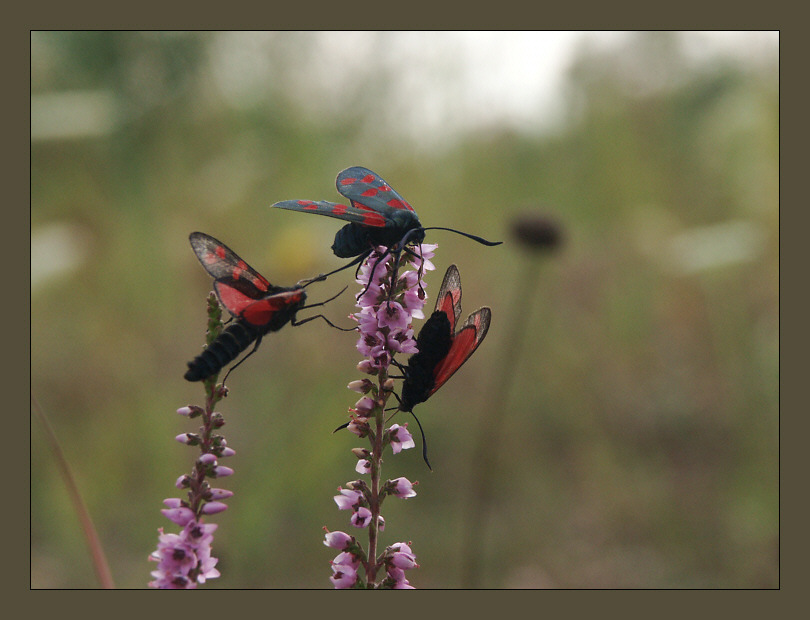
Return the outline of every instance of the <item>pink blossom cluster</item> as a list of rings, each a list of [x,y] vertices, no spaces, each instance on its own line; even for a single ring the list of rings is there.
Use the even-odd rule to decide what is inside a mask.
[[[430,260],[438,246],[434,244],[422,244],[413,248],[414,256],[410,256],[410,264],[416,268],[396,274],[402,255],[396,256],[380,247],[367,258],[358,273],[357,282],[364,288],[356,304],[360,310],[352,316],[358,321],[360,335],[356,348],[365,358],[357,368],[363,372],[374,375],[388,368],[394,355],[398,353],[411,354],[417,351],[413,328],[410,321],[415,318],[420,319],[425,318],[422,309],[426,301],[425,284],[421,279],[424,272],[436,269]]]
[[[365,559],[362,549],[354,537],[340,531],[332,532],[327,531],[324,542],[326,546],[340,550],[339,554],[331,561],[333,575],[329,578],[335,589],[348,589],[357,587],[360,582],[358,571]],[[387,547],[382,556],[382,564],[385,568],[386,574],[379,587],[390,589],[413,589],[406,577],[405,571],[419,566],[409,544],[399,542]]]
[[[234,492],[224,489],[211,487],[206,479],[226,477],[234,474],[233,469],[219,464],[218,458],[233,456],[236,452],[226,445],[226,441],[221,435],[212,435],[211,430],[221,424],[215,423],[223,417],[215,412],[208,414],[198,406],[189,406],[178,409],[179,414],[193,418],[202,416],[205,423],[202,435],[191,433],[180,434],[175,439],[183,444],[202,447],[206,451],[197,458],[193,473],[181,475],[174,485],[179,489],[188,489],[187,499],[171,497],[164,500],[165,508],[160,511],[168,519],[183,528],[179,534],[165,532],[159,527],[159,541],[156,550],[150,554],[149,560],[158,562],[158,568],[150,573],[154,579],[147,584],[152,588],[171,589],[191,589],[211,578],[220,577],[215,566],[218,560],[211,555],[211,545],[216,524],[202,523],[202,515],[212,515],[226,510],[228,506],[222,501],[232,496]]]
[[[192,518],[185,525],[179,534],[163,533],[163,528],[159,528],[159,542],[156,550],[150,555],[149,559],[158,563],[157,569],[150,573],[155,579],[148,584],[151,588],[169,589],[192,589],[203,583],[208,579],[219,577],[220,573],[215,567],[218,559],[211,555],[211,545],[216,524],[204,524]]]
[[[363,395],[350,410],[351,420],[346,427],[360,438],[370,438],[372,449],[355,448],[353,452],[358,460],[355,470],[359,473],[372,476],[371,486],[360,480],[348,483],[334,499],[339,509],[351,511],[350,524],[357,528],[369,528],[377,514],[376,530],[373,538],[376,542],[376,532],[384,531],[385,523],[380,511],[383,499],[389,494],[402,499],[416,496],[415,485],[403,476],[380,484],[381,451],[390,445],[393,454],[414,447],[415,443],[405,424],[394,424],[384,430],[382,410],[393,388],[393,380],[388,378],[388,369],[397,354],[411,355],[417,352],[412,319],[425,317],[422,310],[426,301],[425,284],[421,279],[424,272],[436,269],[430,261],[437,245],[422,244],[413,248],[413,254],[393,254],[380,247],[368,257],[359,270],[357,281],[363,288],[357,303],[359,310],[353,316],[359,327],[358,351],[365,357],[357,367],[361,372],[378,377],[378,385],[368,378],[351,382],[348,387]],[[354,537],[340,531],[327,533],[324,544],[340,550],[340,554],[331,561],[332,572],[331,581],[336,589],[364,587],[411,588],[404,571],[416,566],[415,559],[408,544],[398,543],[389,547],[378,557],[367,558],[361,546]],[[362,566],[370,582],[380,568],[385,567],[386,575],[379,583],[365,584],[358,571]],[[406,255],[413,269],[399,271]],[[369,542],[370,551],[377,546]]]

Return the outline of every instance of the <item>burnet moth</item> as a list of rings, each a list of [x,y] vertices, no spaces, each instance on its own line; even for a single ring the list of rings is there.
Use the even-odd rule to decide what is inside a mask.
[[[272,207],[323,215],[349,221],[336,234],[332,249],[335,255],[342,258],[355,257],[353,261],[334,271],[324,275],[326,277],[360,262],[366,258],[375,247],[383,246],[396,253],[406,249],[408,245],[423,243],[426,230],[446,230],[460,234],[488,246],[498,245],[503,242],[493,242],[474,235],[443,227],[423,227],[413,207],[378,175],[367,168],[356,166],[341,171],[336,178],[337,191],[349,200],[350,206],[326,201],[298,200],[287,200],[274,203]]]
[[[491,308],[483,307],[470,314],[457,332],[456,327],[461,314],[461,288],[460,275],[455,265],[450,265],[446,272],[437,297],[435,310],[425,323],[417,336],[416,345],[419,351],[410,357],[406,366],[402,367],[404,378],[398,410],[413,413],[414,406],[425,401],[450,379],[475,351],[484,339],[488,331],[491,318]],[[423,431],[423,458],[430,468]],[[422,431],[419,420],[414,416]]]
[[[302,281],[292,287],[274,286],[223,243],[211,236],[200,232],[194,232],[189,237],[192,248],[203,267],[214,279],[214,289],[220,302],[235,319],[220,334],[203,352],[188,363],[188,369],[184,376],[189,381],[200,381],[218,372],[255,341],[254,347],[246,356],[230,369],[228,374],[257,350],[264,335],[279,330],[288,323],[296,326],[320,317],[335,328],[323,315],[316,315],[300,321],[296,321],[296,313],[302,309],[320,306],[337,297],[309,306],[304,305],[307,297],[304,287],[320,278]]]
[[[416,345],[419,351],[411,356],[405,368],[399,410],[412,413],[413,407],[425,401],[433,394],[467,361],[484,339],[488,331],[491,318],[491,308],[483,307],[470,314],[457,332],[456,326],[461,314],[461,290],[460,275],[455,265],[449,265],[437,297],[435,310],[425,323],[417,336]]]

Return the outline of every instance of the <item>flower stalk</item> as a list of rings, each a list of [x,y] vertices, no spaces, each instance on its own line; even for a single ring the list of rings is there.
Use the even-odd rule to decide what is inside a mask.
[[[182,433],[175,438],[178,442],[194,447],[199,447],[200,455],[196,458],[192,472],[180,476],[174,485],[179,489],[186,490],[186,499],[172,497],[164,500],[165,508],[161,511],[164,516],[183,529],[178,533],[166,533],[160,528],[157,548],[148,558],[159,566],[151,573],[154,579],[148,583],[150,587],[165,589],[189,589],[221,575],[215,567],[218,560],[211,555],[211,545],[217,525],[203,522],[203,516],[216,514],[228,508],[223,501],[234,494],[226,489],[212,488],[208,480],[232,475],[234,470],[219,463],[219,459],[235,455],[234,450],[228,446],[224,437],[216,432],[226,423],[222,415],[214,410],[217,403],[227,395],[228,389],[222,384],[217,384],[218,373],[204,380],[205,406],[190,405],[179,408],[176,412],[191,419],[201,418],[202,424],[197,433]],[[211,344],[222,331],[221,308],[213,292],[208,298],[208,318],[207,345]]]
[[[382,510],[383,501],[389,495],[402,498],[415,497],[414,484],[402,477],[383,482],[382,467],[384,451],[390,447],[394,454],[415,445],[405,425],[394,424],[386,430],[386,407],[393,390],[393,379],[389,375],[389,368],[398,353],[411,355],[417,351],[412,322],[413,318],[425,318],[422,309],[426,299],[425,284],[421,279],[423,272],[435,269],[430,261],[436,245],[420,244],[408,261],[415,268],[399,274],[402,255],[393,255],[384,248],[379,248],[368,257],[359,270],[357,281],[362,287],[357,306],[360,310],[352,316],[358,323],[359,338],[356,347],[364,357],[357,368],[370,377],[350,382],[348,388],[364,394],[350,410],[350,420],[346,427],[359,437],[368,439],[370,448],[356,448],[351,451],[358,460],[355,471],[370,478],[368,483],[361,479],[347,483],[335,500],[340,510],[352,510],[351,525],[368,530],[367,552],[354,538],[342,532],[328,532],[324,544],[342,551],[332,562],[332,582],[335,588],[411,588],[404,571],[417,566],[408,543],[394,543],[380,552],[380,535],[385,526]]]

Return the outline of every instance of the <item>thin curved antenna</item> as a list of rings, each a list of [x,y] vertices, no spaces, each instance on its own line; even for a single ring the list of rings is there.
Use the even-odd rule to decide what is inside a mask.
[[[471,239],[481,244],[488,246],[494,246],[499,245],[503,243],[502,241],[489,241],[479,236],[474,235],[453,229],[444,227],[428,227],[421,230],[443,230],[453,232]]]

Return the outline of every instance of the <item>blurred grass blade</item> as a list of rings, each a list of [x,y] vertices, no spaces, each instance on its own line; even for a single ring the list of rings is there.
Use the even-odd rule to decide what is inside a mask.
[[[91,554],[94,568],[101,587],[108,589],[114,589],[114,584],[107,560],[98,536],[71,471],[69,464],[62,451],[57,438],[50,425],[44,412],[32,392],[32,397],[33,410],[41,422],[46,434],[52,452],[65,482],[69,496],[80,521],[85,538]]]

